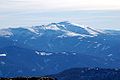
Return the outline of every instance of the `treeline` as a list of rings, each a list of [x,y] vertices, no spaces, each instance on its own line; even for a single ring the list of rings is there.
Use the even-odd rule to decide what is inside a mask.
[[[21,78],[23,77],[13,78],[0,78],[0,80],[120,80],[120,69],[110,69],[96,68],[71,68],[73,69],[69,69],[64,71],[57,74],[51,75],[47,75],[47,77],[27,77]]]
[[[49,77],[23,77],[25,78],[21,77],[17,77],[15,78],[0,78],[0,80],[57,80],[57,79]]]

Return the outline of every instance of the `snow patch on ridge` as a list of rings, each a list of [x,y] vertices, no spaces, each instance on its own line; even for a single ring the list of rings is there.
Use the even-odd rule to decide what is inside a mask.
[[[68,31],[66,31],[66,35],[73,37],[74,36],[80,36],[80,34]]]
[[[50,30],[57,30],[55,31],[60,30],[57,25],[52,24],[54,25],[50,24],[52,25],[47,25],[43,28]]]
[[[36,51],[35,52],[37,55],[46,56],[52,55],[54,53],[49,53]]]
[[[7,55],[5,54],[0,54],[0,56],[5,57]]]
[[[103,34],[105,33],[101,30],[97,30],[90,27],[85,27],[86,30],[92,35],[97,36],[99,34]]]
[[[29,27],[25,28],[32,32],[36,34],[40,34],[38,32],[31,27]]]
[[[0,32],[0,36],[9,37],[13,35],[13,33],[7,29],[1,29]]]

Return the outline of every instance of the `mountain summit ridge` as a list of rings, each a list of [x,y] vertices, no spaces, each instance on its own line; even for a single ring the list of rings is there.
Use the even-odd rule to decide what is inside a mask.
[[[12,33],[11,30],[16,29],[26,29],[34,33],[39,34],[40,30],[47,30],[60,31],[64,33],[65,32],[69,32],[79,34],[92,35],[96,35],[101,32],[98,31],[93,29],[91,30],[90,26],[89,28],[84,26],[83,28],[83,25],[79,25],[74,23],[70,23],[69,21],[62,21],[64,22],[55,23],[51,23],[47,25],[43,25],[30,27],[21,27],[15,28],[1,29],[0,33],[1,32],[2,32],[6,33],[4,32],[8,33]],[[1,33],[0,36],[4,35],[6,34]],[[90,33],[91,32],[93,33]]]

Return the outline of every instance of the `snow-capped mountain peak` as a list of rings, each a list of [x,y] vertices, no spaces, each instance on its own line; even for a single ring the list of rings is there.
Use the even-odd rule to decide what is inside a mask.
[[[57,34],[61,32],[62,35],[67,36],[73,36],[71,37],[78,36],[84,36],[82,35],[87,36],[85,35],[90,36],[95,36],[99,34],[101,34],[101,32],[99,31],[86,26],[73,23],[72,23],[68,21],[64,21],[62,22],[57,23],[53,23],[46,25],[35,26],[29,27],[13,28],[0,30],[0,34],[1,36],[10,37],[12,35],[14,35],[14,32],[11,31],[15,30],[20,29],[16,32],[20,31],[21,34],[21,30],[27,31],[25,30],[27,30],[34,34],[39,35],[42,33],[42,34],[46,33],[44,34],[50,34],[45,32],[50,30],[53,31],[49,33]],[[60,34],[59,36],[61,36]],[[60,32],[57,32],[58,31]]]

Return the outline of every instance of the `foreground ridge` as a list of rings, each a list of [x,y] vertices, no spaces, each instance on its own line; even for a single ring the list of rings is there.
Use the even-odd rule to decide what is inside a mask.
[[[43,77],[23,77],[9,78],[0,78],[0,80],[119,80],[120,73],[120,69],[109,69],[105,68],[107,69],[103,68],[99,68],[95,67],[97,68],[74,68],[66,70],[64,70],[64,71],[57,74],[50,75]]]
[[[58,80],[56,78],[48,77],[17,77],[19,78],[15,77],[17,78],[0,78],[0,80]]]
[[[119,75],[120,77],[120,69],[112,69],[98,68],[71,68],[73,69],[64,70],[64,71],[54,75],[50,75],[50,77],[54,77],[58,79],[56,80],[120,80]]]

